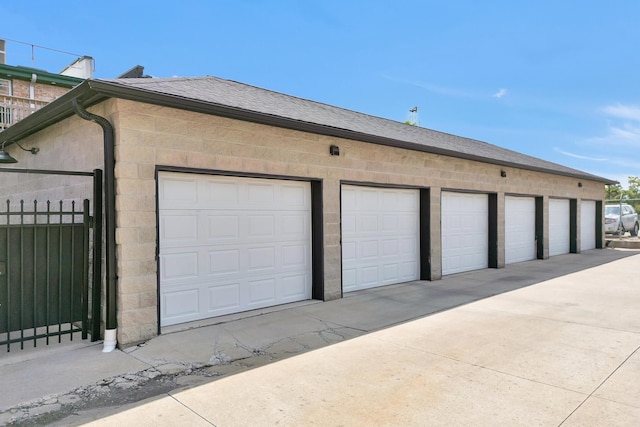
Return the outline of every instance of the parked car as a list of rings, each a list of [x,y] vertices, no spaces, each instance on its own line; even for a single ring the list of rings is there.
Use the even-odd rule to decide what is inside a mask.
[[[640,226],[638,220],[638,215],[632,206],[627,204],[605,205],[605,233],[612,233],[623,234],[628,230],[632,236],[637,236]]]

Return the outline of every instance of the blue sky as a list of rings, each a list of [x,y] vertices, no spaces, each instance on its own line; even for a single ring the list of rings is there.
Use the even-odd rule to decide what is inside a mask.
[[[215,0],[82,2],[73,0],[65,2],[3,2],[0,6],[0,37],[95,58],[95,78],[113,78],[136,65],[144,65],[146,74],[158,77],[213,75],[402,122],[409,118],[409,109],[417,105],[420,126],[480,140],[623,182],[626,187],[626,176],[640,176],[640,57],[637,45],[640,40],[640,2],[633,0],[583,1],[445,0],[398,2],[372,0]],[[7,62],[11,65],[26,65],[57,72],[74,60],[74,56],[35,47],[33,63],[31,46],[8,41]]]

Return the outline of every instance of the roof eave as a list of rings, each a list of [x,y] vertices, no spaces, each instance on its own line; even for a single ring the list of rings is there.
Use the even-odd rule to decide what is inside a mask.
[[[27,137],[37,132],[74,114],[74,112],[70,101],[77,98],[82,98],[87,94],[91,94],[91,90],[89,85],[89,81],[84,81],[79,85],[50,103],[11,126],[0,133],[0,143],[17,141]]]
[[[0,75],[3,75],[17,79],[31,81],[33,73],[38,76],[38,83],[50,84],[70,88],[76,86],[81,83],[84,79],[75,77],[52,73],[46,71],[33,68],[7,65],[5,64],[0,64]]]
[[[505,161],[399,140],[308,122],[197,100],[176,95],[161,93],[123,86],[116,83],[96,80],[86,80],[67,93],[23,120],[0,133],[0,142],[20,140],[74,114],[70,100],[79,99],[84,106],[88,107],[109,98],[118,98],[219,116],[301,131],[388,146],[476,161],[503,166],[540,172],[599,182],[606,184],[614,184],[618,182],[588,174],[570,173]]]

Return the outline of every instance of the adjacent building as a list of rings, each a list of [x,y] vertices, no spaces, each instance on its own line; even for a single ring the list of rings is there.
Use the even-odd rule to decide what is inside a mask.
[[[89,57],[83,57],[79,58],[59,73],[52,73],[42,70],[25,66],[12,66],[6,64],[5,41],[0,39],[0,130],[5,129],[67,92],[85,79],[93,77],[93,59]]]

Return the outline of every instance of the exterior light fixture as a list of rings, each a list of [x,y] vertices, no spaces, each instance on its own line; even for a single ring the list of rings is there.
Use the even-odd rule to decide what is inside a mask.
[[[501,170],[500,172],[500,176],[504,178],[508,177],[507,176],[507,172],[505,170]]]
[[[6,141],[2,143],[2,146],[0,150],[0,163],[4,164],[13,163],[19,162],[5,151],[5,144],[9,141]],[[22,150],[30,152],[35,155],[39,152],[39,148],[35,147],[31,148],[32,149],[27,149],[21,146],[19,143],[15,142],[16,145]]]
[[[334,145],[331,145],[329,150],[331,155],[334,156],[338,156],[340,155],[340,151],[338,146]]]
[[[4,151],[4,147],[6,143],[6,141],[2,143],[2,147],[0,151],[0,163],[6,164],[9,163],[17,163],[17,160]]]

